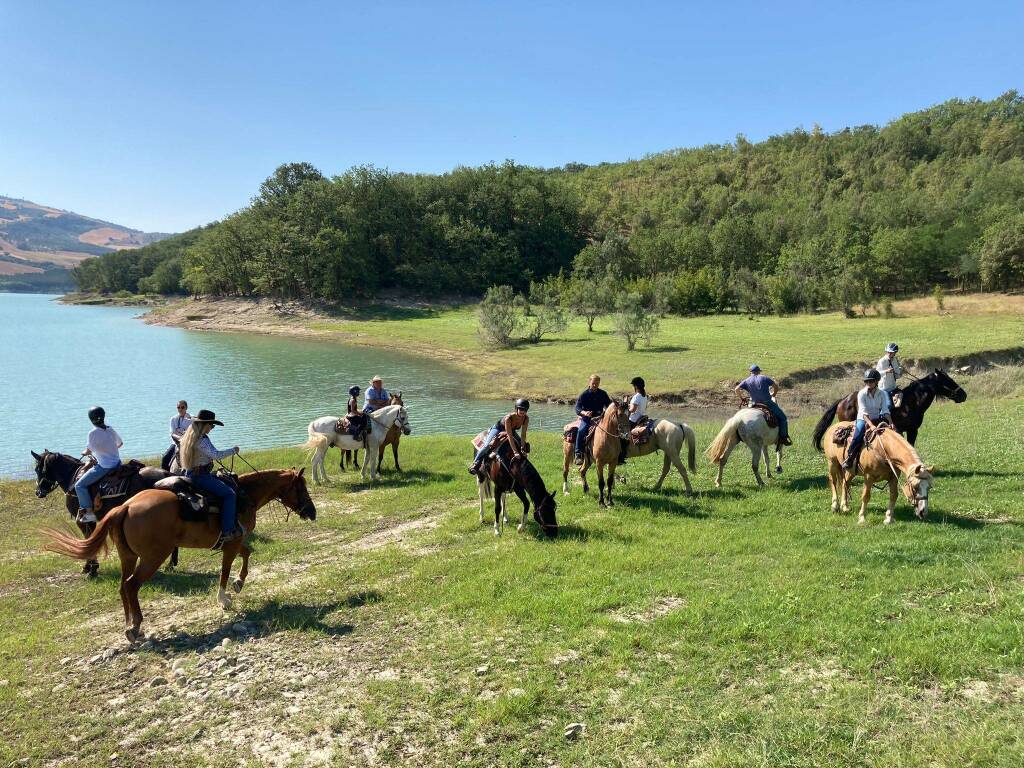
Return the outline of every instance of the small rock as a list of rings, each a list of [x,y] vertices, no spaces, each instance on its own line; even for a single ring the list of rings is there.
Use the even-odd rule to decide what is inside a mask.
[[[567,740],[575,740],[585,732],[585,724],[581,723],[571,723],[564,728],[564,735]]]
[[[5,679],[1,679],[3,680],[0,680],[0,687],[5,687],[9,685],[9,680]]]
[[[230,638],[225,637],[221,642],[220,645],[221,648],[228,648],[231,644],[232,642]]]
[[[91,666],[92,665],[100,662],[103,658],[103,654],[96,654],[88,660],[87,664]]]
[[[111,648],[107,648],[107,649],[103,651],[101,655],[103,660],[106,661],[112,659],[116,653],[115,649]]]
[[[483,665],[476,668],[475,672],[479,677],[488,673],[490,668],[489,665]]]
[[[109,758],[111,762],[113,762],[117,760],[119,756],[118,753],[112,753]]]
[[[526,695],[526,690],[519,688],[513,688],[509,690],[507,695],[518,698]]]
[[[150,687],[154,688],[168,685],[168,679],[163,676],[156,676],[149,683]]]

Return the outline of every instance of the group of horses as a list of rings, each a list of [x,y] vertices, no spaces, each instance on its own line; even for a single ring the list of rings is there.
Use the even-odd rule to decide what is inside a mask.
[[[140,640],[143,616],[138,599],[139,589],[169,557],[175,566],[179,547],[210,548],[218,538],[219,526],[216,514],[196,522],[182,516],[176,493],[153,486],[169,473],[146,467],[133,476],[121,496],[105,499],[97,511],[98,523],[79,523],[84,539],[53,529],[46,530],[49,549],[86,562],[83,571],[94,578],[98,570],[98,555],[113,541],[121,561],[121,596],[128,640]],[[920,518],[926,517],[933,474],[913,448],[926,410],[938,396],[960,404],[968,395],[946,372],[936,370],[903,389],[900,404],[892,410],[892,427],[870,433],[856,472],[865,478],[859,520],[863,523],[873,484],[882,481],[888,483],[889,501],[885,522],[890,524],[900,487]],[[653,419],[650,440],[640,445],[626,440],[630,425],[626,399],[611,403],[596,425],[578,473],[585,493],[589,491],[587,471],[596,465],[600,506],[612,506],[617,467],[623,449],[628,460],[660,451],[664,454],[662,472],[654,488],[659,490],[673,465],[680,474],[688,497],[693,491],[687,470],[696,471],[696,437],[692,427],[666,419]],[[545,536],[557,536],[556,500],[527,456],[528,445],[517,451],[507,439],[499,442],[477,480],[482,524],[486,499],[494,499],[494,531],[498,536],[506,519],[505,495],[514,492],[523,503],[522,532],[532,503],[536,522]],[[314,482],[327,482],[323,459],[331,446],[354,452],[365,448],[361,477],[376,480],[386,445],[392,445],[397,470],[399,437],[411,433],[407,411],[398,392],[388,405],[369,414],[364,441],[338,432],[338,417],[325,417],[309,422],[306,448],[310,449]],[[239,521],[250,533],[255,528],[257,511],[275,499],[304,520],[316,520],[316,510],[306,486],[303,469],[258,470],[237,476]],[[731,452],[742,442],[751,450],[752,470],[759,487],[765,486],[759,470],[762,457],[768,469],[770,446],[776,445],[776,473],[782,470],[777,427],[770,426],[762,409],[744,407],[728,419],[705,453],[717,467],[715,487],[721,487],[723,469]],[[849,512],[850,483],[854,475],[842,469],[845,449],[834,436],[856,416],[855,392],[828,407],[814,429],[814,448],[825,453],[834,512]],[[65,492],[67,510],[74,516],[78,506],[72,483],[82,464],[77,458],[47,451],[33,455],[37,480],[36,495],[42,499],[58,487]],[[233,602],[227,590],[234,561],[240,554],[243,565],[231,585],[237,594],[245,583],[251,549],[242,539],[224,545],[218,599],[226,610]],[[568,494],[573,446],[567,439],[563,444],[563,493]],[[687,464],[680,457],[685,447]],[[837,415],[841,422],[830,427]]]

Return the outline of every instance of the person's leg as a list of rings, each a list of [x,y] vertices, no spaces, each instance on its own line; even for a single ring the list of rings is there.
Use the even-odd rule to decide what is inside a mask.
[[[788,426],[788,420],[785,414],[779,405],[773,401],[769,401],[768,405],[769,409],[775,416],[778,420],[779,424],[779,440],[784,443],[788,441],[789,437]]]
[[[74,487],[79,501],[79,516],[80,518],[91,513],[94,514],[93,508],[93,500],[89,494],[88,487],[101,479],[114,468],[106,469],[97,464],[89,470],[76,482]]]
[[[575,446],[575,453],[577,457],[581,456],[584,453],[585,447],[586,436],[590,426],[590,418],[580,416],[580,426],[576,437]]]
[[[236,516],[236,499],[234,490],[210,473],[203,472],[192,476],[193,484],[202,490],[215,496],[221,501],[221,529],[223,534],[230,534],[235,530]]]
[[[166,471],[170,470],[170,466],[173,459],[176,448],[176,445],[172,442],[163,455],[161,461],[161,468]]]
[[[485,438],[482,446],[477,453],[471,466],[470,469],[475,472],[479,467],[488,451],[492,442],[498,433],[497,427],[492,426]]]
[[[864,434],[866,430],[866,422],[862,419],[858,419],[855,424],[855,428],[849,444],[846,458],[843,464],[844,469],[851,469],[854,465],[857,459],[863,440]]]

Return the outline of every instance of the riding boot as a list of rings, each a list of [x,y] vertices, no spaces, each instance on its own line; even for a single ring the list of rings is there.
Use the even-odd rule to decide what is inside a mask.
[[[582,453],[576,453],[574,460],[575,465],[582,466],[584,462],[584,458]]]
[[[785,446],[792,446],[793,444],[791,438],[787,435],[779,440],[780,445]]]
[[[480,474],[481,462],[475,461],[469,465],[468,470],[469,474],[479,476]]]

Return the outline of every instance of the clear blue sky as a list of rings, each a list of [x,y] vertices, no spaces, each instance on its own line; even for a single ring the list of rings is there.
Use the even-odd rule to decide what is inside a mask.
[[[829,132],[850,125],[877,124],[953,97],[991,98],[1011,88],[1024,89],[1024,3],[727,3],[341,2],[48,2],[44,0],[0,0],[0,36],[5,66],[0,91],[0,192],[150,231],[181,231],[244,207],[262,180],[281,162],[310,161],[330,176],[362,163],[403,171],[435,172],[509,158],[539,167],[623,160],[671,148],[732,141],[739,132],[754,141],[816,122]]]

